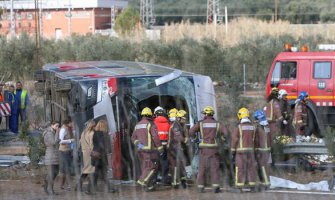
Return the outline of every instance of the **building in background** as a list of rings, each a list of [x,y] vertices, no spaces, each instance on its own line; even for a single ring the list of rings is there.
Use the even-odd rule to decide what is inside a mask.
[[[13,4],[9,1],[0,1],[0,7],[4,10],[1,16],[0,29],[0,33],[7,36],[14,35],[19,35],[24,32],[25,32],[32,36],[37,34],[42,37],[49,38],[54,38],[58,39],[66,37],[73,33],[82,35],[99,33],[104,34],[113,34],[112,28],[116,15],[128,5],[128,1],[124,0],[114,1],[116,0],[13,0]],[[13,18],[11,18],[11,7],[13,7]]]

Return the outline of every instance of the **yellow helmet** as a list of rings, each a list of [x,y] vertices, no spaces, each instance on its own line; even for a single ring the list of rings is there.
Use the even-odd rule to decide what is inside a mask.
[[[243,118],[249,117],[249,112],[247,108],[244,107],[240,109],[239,110],[237,114],[239,120]]]
[[[279,89],[277,87],[273,87],[271,90],[271,94],[272,93],[276,95],[280,94],[279,93]]]
[[[203,110],[202,112],[203,114],[214,115],[214,110],[212,106],[206,106]]]
[[[180,110],[178,111],[176,116],[180,118],[185,118],[185,115],[188,113],[184,110]]]
[[[173,109],[169,110],[168,116],[171,118],[172,117],[176,117],[178,110],[175,108],[171,108]]]
[[[146,107],[142,110],[141,115],[144,116],[152,116],[152,110],[150,108]]]

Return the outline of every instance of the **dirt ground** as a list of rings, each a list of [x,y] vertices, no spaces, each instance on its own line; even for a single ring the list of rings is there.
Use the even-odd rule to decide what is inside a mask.
[[[254,193],[247,192],[242,194],[238,194],[229,192],[231,188],[225,184],[222,185],[223,193],[218,194],[214,194],[210,188],[207,189],[205,194],[201,194],[197,193],[195,185],[190,182],[189,186],[186,190],[182,189],[173,189],[168,186],[159,186],[156,191],[148,193],[143,191],[140,187],[135,185],[134,182],[117,185],[118,192],[114,194],[106,193],[101,181],[99,184],[97,195],[90,196],[84,193],[73,191],[73,186],[71,191],[61,190],[57,178],[55,185],[55,190],[58,195],[54,196],[49,196],[45,194],[42,187],[43,179],[45,172],[45,167],[41,166],[37,168],[28,165],[23,167],[16,166],[4,168],[0,168],[0,200],[4,199],[37,199],[78,199],[80,200],[93,199],[97,200],[102,199],[223,199],[292,199],[301,199],[305,200],[318,198],[320,200],[327,199],[332,199],[335,193],[330,194],[328,193],[322,193],[317,196],[303,194],[294,194],[283,192],[277,193],[276,190],[271,190],[266,192]],[[296,172],[292,170],[277,169],[271,171],[271,175],[295,181],[301,183],[318,182],[322,180],[328,180],[329,176],[332,172],[328,170],[322,171],[317,170],[313,172],[300,171]],[[84,183],[84,189],[85,187],[87,183]]]
[[[199,194],[194,186],[190,186],[186,189],[171,189],[171,187],[159,187],[155,192],[144,192],[140,187],[132,185],[124,185],[118,186],[118,192],[114,193],[107,193],[100,190],[94,195],[90,195],[80,192],[60,190],[57,186],[54,190],[59,194],[54,196],[49,196],[44,193],[41,185],[32,180],[11,180],[7,181],[0,181],[0,200],[33,200],[56,199],[60,199],[65,200],[70,199],[85,200],[92,199],[96,200],[109,199],[121,199],[125,200],[136,199],[153,199],[168,200],[190,199],[194,200],[201,199],[225,199],[229,200],[238,199],[250,200],[248,199],[268,200],[272,199],[277,200],[288,200],[292,199],[297,200],[325,200],[334,199],[334,193],[300,193],[292,191],[271,191],[255,193],[245,192],[240,194],[238,193],[232,193],[225,190],[221,193],[215,195],[209,188],[203,193]]]

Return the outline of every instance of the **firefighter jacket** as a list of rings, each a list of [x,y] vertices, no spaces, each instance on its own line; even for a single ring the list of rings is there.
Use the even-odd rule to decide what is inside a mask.
[[[150,121],[145,117],[143,117],[136,125],[133,133],[131,137],[132,142],[136,145],[140,143],[144,145],[144,147],[140,149],[139,150],[139,151],[150,152],[158,150],[159,152],[163,151],[163,147],[160,142],[155,124]]]
[[[288,101],[283,99],[280,99],[279,101],[281,113],[282,113],[283,119],[288,120],[292,119],[291,118],[290,113],[290,108],[288,104]]]
[[[163,116],[157,116],[154,120],[154,122],[157,128],[158,132],[159,139],[161,140],[162,144],[164,144],[165,146],[167,139],[168,141],[168,137],[170,126],[170,124],[167,118]]]
[[[245,122],[241,122],[234,130],[231,139],[231,152],[234,153],[254,152],[254,143],[256,134],[256,127],[252,124],[250,120],[246,120]],[[241,121],[244,120],[243,118]]]
[[[200,143],[199,144],[199,148],[217,148],[219,147],[218,143],[219,143],[218,139],[221,139],[223,142],[225,139],[225,137],[227,137],[229,133],[228,134],[228,129],[217,121],[211,116],[205,116],[203,120],[202,120],[197,123],[190,129],[189,134],[190,137],[195,137],[196,132],[200,132],[199,139]]]
[[[168,148],[179,149],[183,148],[182,147],[182,143],[187,143],[188,141],[188,137],[184,128],[178,121],[174,121],[169,130],[168,137],[168,145],[167,143]]]
[[[270,130],[269,126],[257,125],[257,134],[255,137],[255,150],[259,152],[270,152],[271,150],[271,137]]]
[[[282,111],[281,113],[280,105],[278,99],[275,99],[275,98],[271,100],[266,104],[266,116],[269,123],[273,122],[277,122],[281,120],[283,120]]]
[[[307,113],[307,107],[306,103],[302,102],[303,101],[298,101],[295,106],[294,111],[294,115],[293,124],[296,125],[303,126],[307,125],[308,116]]]

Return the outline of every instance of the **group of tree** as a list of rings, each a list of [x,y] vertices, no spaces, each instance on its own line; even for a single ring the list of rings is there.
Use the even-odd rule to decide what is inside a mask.
[[[335,1],[331,0],[268,0],[220,0],[220,6],[221,14],[224,15],[224,7],[227,6],[228,10],[228,18],[230,19],[238,17],[253,17],[264,20],[274,20],[275,10],[277,10],[277,19],[282,20],[287,20],[293,23],[301,23],[305,24],[322,22],[322,23],[335,21]],[[183,20],[189,20],[195,22],[205,22],[206,18],[207,0],[153,0],[154,11],[154,15],[157,15],[156,20],[158,25],[173,22],[179,22]],[[129,3],[139,11],[140,0],[130,0]]]

